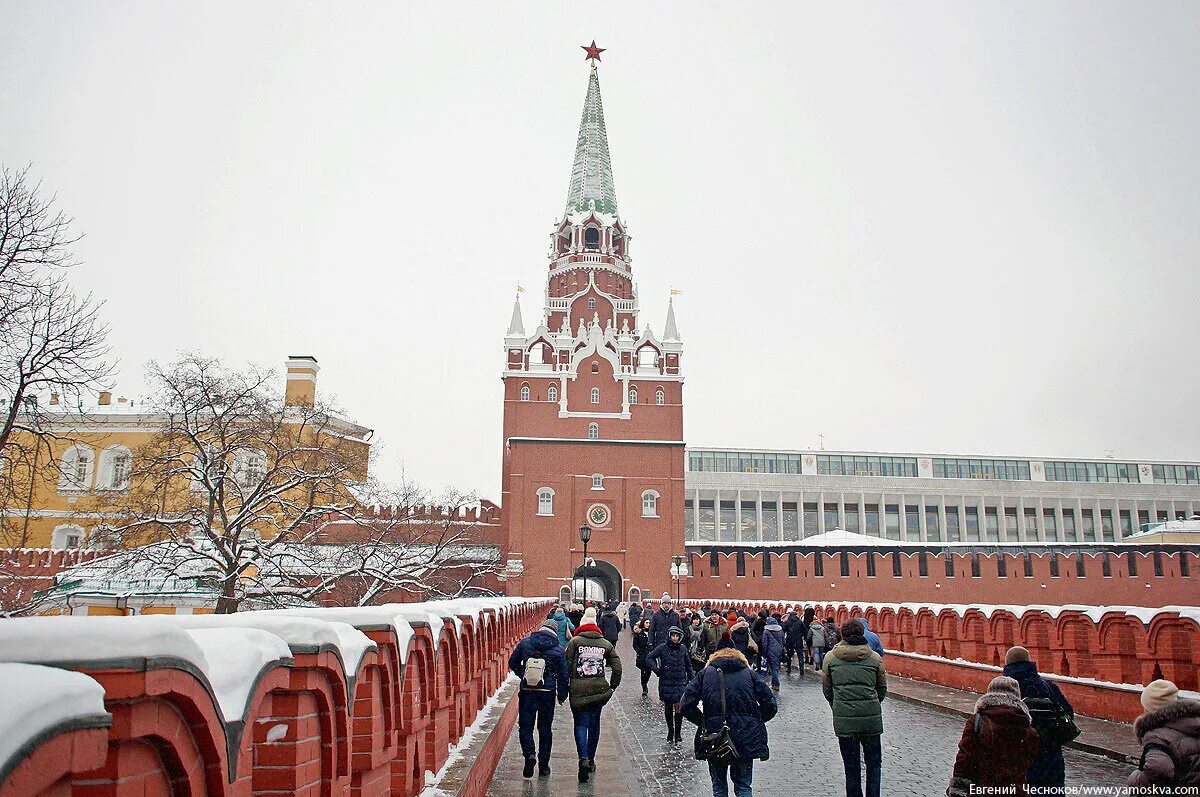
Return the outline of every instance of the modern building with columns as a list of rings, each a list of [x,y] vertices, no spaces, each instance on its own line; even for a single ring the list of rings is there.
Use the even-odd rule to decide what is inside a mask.
[[[777,451],[688,447],[685,481],[684,532],[687,543],[721,542],[755,545],[786,544],[838,529],[888,540],[936,544],[961,543],[1083,544],[1119,542],[1155,523],[1187,519],[1200,512],[1200,464],[1158,461],[1070,460],[1045,458],[817,451]]]

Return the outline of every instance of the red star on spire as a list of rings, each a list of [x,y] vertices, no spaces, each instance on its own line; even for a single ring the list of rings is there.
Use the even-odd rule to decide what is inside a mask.
[[[600,53],[604,52],[606,48],[599,48],[594,40],[593,40],[590,46],[585,46],[581,45],[581,49],[586,50],[585,60],[589,60],[600,61]]]

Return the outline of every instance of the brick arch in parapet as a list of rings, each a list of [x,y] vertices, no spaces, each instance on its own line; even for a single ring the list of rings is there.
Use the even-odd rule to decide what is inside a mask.
[[[960,655],[967,660],[982,663],[992,664],[987,638],[988,620],[978,608],[968,608],[960,619],[958,635]]]
[[[1142,683],[1152,679],[1144,680],[1138,660],[1148,656],[1148,629],[1142,622],[1119,611],[1104,613],[1097,625],[1097,646],[1094,657],[1098,671],[1098,679],[1120,683]]]
[[[1051,648],[1052,628],[1053,623],[1049,615],[1039,610],[1027,610],[1022,614],[1019,624],[1019,634],[1020,644],[1026,648],[1030,653],[1031,658],[1040,670],[1050,672],[1056,672]]]
[[[1173,681],[1180,689],[1197,690],[1200,686],[1200,630],[1195,621],[1177,616],[1173,613],[1157,614],[1151,621],[1148,631],[1148,652],[1162,675],[1154,675]]]
[[[923,606],[915,613],[914,626],[914,633],[916,652],[925,655],[939,655],[936,641],[937,627],[937,617],[929,607]]]
[[[1063,675],[1090,677],[1094,676],[1091,654],[1097,640],[1096,625],[1090,618],[1076,610],[1064,610],[1058,617],[1054,625],[1053,644],[1058,651],[1057,672]]]
[[[940,610],[937,614],[935,624],[935,633],[938,655],[944,658],[955,659],[961,657],[960,642],[960,617],[954,609],[947,607]]]
[[[1008,648],[1017,644],[1019,624],[1019,620],[1011,611],[1004,609],[996,609],[988,621],[988,637],[994,646],[994,650],[1003,649],[1006,653]],[[998,666],[1003,665],[1002,656],[995,655],[991,663]]]
[[[911,608],[903,606],[896,611],[895,623],[896,645],[900,650],[911,652],[916,651],[916,625],[915,616]]]
[[[879,627],[875,629],[874,622],[871,627],[879,634],[885,647],[897,647],[896,624],[896,611],[890,607],[881,607],[877,613],[877,620]]]

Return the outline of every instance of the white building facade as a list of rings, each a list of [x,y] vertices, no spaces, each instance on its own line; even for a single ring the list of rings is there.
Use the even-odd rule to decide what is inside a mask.
[[[1099,544],[1119,542],[1150,525],[1170,520],[1189,519],[1200,512],[1200,463],[910,454],[818,451],[779,451],[688,447],[685,483],[685,541],[753,545],[787,544],[837,529],[904,542],[928,544],[978,543],[1055,544]]]

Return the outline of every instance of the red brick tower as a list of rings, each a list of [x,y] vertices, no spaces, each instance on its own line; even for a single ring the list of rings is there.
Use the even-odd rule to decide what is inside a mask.
[[[508,562],[508,593],[516,595],[556,595],[575,578],[587,579],[588,598],[627,599],[635,586],[648,596],[674,590],[671,575],[672,556],[683,554],[684,447],[682,429],[681,343],[670,302],[662,338],[639,320],[637,292],[633,283],[628,230],[618,213],[594,52],[564,216],[552,230],[543,315],[530,335],[525,332],[518,295],[505,341],[502,497],[502,524]],[[585,568],[580,526],[593,528]]]

